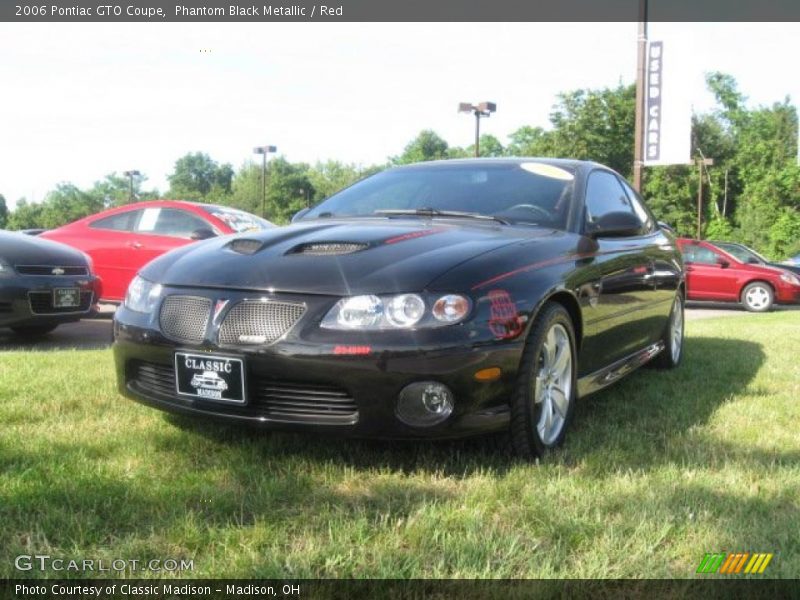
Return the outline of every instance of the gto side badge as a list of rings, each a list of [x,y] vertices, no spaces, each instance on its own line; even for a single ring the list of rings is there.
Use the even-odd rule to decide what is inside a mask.
[[[491,290],[488,295],[490,302],[490,314],[489,327],[492,333],[499,339],[508,339],[516,337],[523,331],[523,324],[526,320],[520,316],[517,310],[516,306],[508,292],[504,290]]]

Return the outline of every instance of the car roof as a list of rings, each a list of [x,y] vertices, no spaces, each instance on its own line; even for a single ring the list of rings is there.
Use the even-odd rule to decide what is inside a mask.
[[[540,163],[577,170],[591,168],[599,168],[614,171],[608,167],[599,163],[574,159],[543,157],[488,157],[482,158],[449,159],[420,162],[394,167],[396,169],[435,169],[454,166],[485,165],[506,165],[510,166],[528,163]]]

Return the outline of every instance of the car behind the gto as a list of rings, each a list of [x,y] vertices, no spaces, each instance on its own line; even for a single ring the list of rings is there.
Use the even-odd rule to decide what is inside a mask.
[[[662,367],[676,367],[682,355],[684,282],[681,260],[673,238],[659,227],[637,194],[615,173],[595,163],[538,159],[441,161],[388,170],[353,185],[299,216],[289,227],[211,240],[171,252],[143,268],[115,317],[115,355],[120,391],[131,398],[165,410],[281,429],[399,438],[450,437],[507,429],[517,453],[537,456],[562,442],[578,398],[606,386],[653,358]]]
[[[56,328],[59,324],[77,320],[89,314],[98,296],[99,280],[92,272],[90,258],[81,252],[65,245],[16,232],[0,231],[0,328],[9,328],[21,335],[42,335]]]

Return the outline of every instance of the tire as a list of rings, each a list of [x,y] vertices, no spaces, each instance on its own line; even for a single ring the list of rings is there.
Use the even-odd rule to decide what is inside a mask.
[[[751,312],[766,312],[771,309],[774,301],[774,293],[772,288],[769,284],[760,281],[756,281],[750,283],[743,288],[741,295],[741,302],[745,309]]]
[[[53,331],[59,325],[41,325],[17,327],[11,327],[12,331],[18,336],[35,337],[43,336]]]
[[[511,405],[510,443],[515,454],[526,459],[540,458],[562,444],[574,412],[577,383],[577,365],[574,329],[570,316],[562,305],[549,301],[541,310],[533,324],[524,348]]]
[[[682,294],[679,291],[674,300],[665,331],[662,338],[664,345],[664,350],[657,355],[652,361],[652,365],[661,369],[673,369],[679,366],[683,355],[684,337],[684,324],[685,320],[684,309],[684,302]]]

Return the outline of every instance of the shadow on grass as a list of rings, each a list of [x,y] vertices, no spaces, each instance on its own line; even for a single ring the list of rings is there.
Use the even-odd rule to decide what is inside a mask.
[[[580,401],[565,447],[547,459],[567,465],[589,461],[604,470],[615,467],[644,468],[676,460],[708,464],[708,448],[692,446],[696,451],[687,453],[683,443],[687,432],[705,424],[721,404],[748,387],[766,358],[759,344],[749,341],[698,337],[686,339],[684,362],[677,370],[665,371],[644,368],[605,390]],[[510,453],[504,436],[489,436],[449,441],[395,441],[361,440],[305,434],[290,434],[218,425],[210,421],[168,415],[168,421],[181,429],[231,447],[254,444],[262,448],[265,457],[292,456],[361,469],[388,469],[408,474],[433,472],[458,478],[489,470],[500,476],[519,462]],[[750,459],[759,463],[774,461],[775,456],[753,452]],[[745,453],[738,447],[735,454],[743,461]]]

